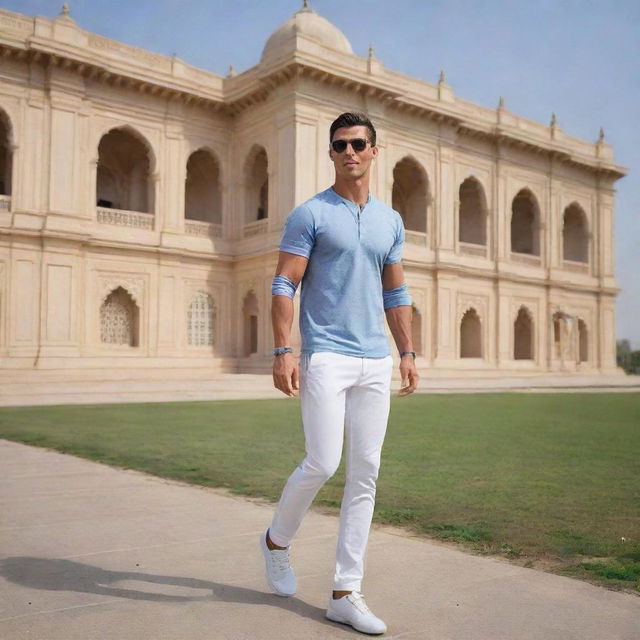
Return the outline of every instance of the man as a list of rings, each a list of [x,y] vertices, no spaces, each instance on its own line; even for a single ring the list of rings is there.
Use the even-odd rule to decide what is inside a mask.
[[[366,115],[343,112],[331,125],[329,155],[335,167],[335,185],[294,209],[287,219],[280,246],[279,260],[272,287],[272,320],[275,344],[273,372],[274,386],[292,398],[299,387],[307,456],[287,480],[270,529],[260,538],[270,585],[278,595],[291,596],[296,592],[296,580],[289,562],[288,548],[303,518],[320,487],[333,475],[339,464],[346,434],[346,481],[341,511],[333,591],[327,611],[328,619],[352,625],[356,630],[373,634],[385,633],[387,626],[368,609],[361,592],[365,551],[374,507],[376,483],[389,410],[392,360],[383,324],[383,308],[401,357],[402,396],[412,393],[419,382],[411,338],[411,300],[408,294],[400,259],[405,233],[400,215],[369,195],[371,168],[378,153],[375,128]],[[302,281],[300,316],[302,347],[299,365],[295,361],[290,344],[294,293]]]

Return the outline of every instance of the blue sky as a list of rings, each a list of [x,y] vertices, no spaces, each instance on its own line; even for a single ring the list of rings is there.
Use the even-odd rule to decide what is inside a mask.
[[[617,183],[616,230],[616,272],[621,290],[617,306],[618,338],[630,338],[635,348],[640,348],[640,228],[640,128],[636,121],[640,114],[640,2],[636,0],[382,0],[311,0],[311,6],[341,29],[349,39],[356,54],[365,56],[370,42],[375,48],[376,56],[389,68],[434,83],[442,68],[458,97],[493,108],[504,95],[507,109],[522,116],[547,124],[553,111],[565,133],[595,142],[601,125],[614,148],[616,162],[630,169],[629,175]],[[302,0],[101,0],[70,1],[71,15],[84,29],[169,56],[174,53],[187,62],[223,75],[232,63],[239,72],[258,63],[263,46],[270,33],[302,6]],[[0,7],[28,15],[56,16],[63,2],[46,0],[0,0]]]

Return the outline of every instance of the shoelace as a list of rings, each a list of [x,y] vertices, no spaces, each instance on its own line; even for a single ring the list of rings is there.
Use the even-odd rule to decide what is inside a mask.
[[[363,594],[354,590],[348,597],[349,600],[361,613],[373,615],[366,603]]]
[[[282,550],[270,550],[270,555],[272,562],[272,566],[280,573],[284,573],[290,569],[290,563],[288,549]]]

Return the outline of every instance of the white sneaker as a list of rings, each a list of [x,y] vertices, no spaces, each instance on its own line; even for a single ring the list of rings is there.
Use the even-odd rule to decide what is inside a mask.
[[[326,615],[328,619],[333,621],[351,625],[355,629],[361,632],[369,634],[382,634],[386,632],[387,628],[386,624],[372,613],[366,604],[364,597],[360,592],[354,591],[352,593],[338,599],[330,598],[328,609]]]
[[[286,596],[293,596],[296,592],[296,579],[290,564],[288,548],[281,550],[275,549],[273,550],[269,549],[266,543],[267,530],[262,536],[260,540],[266,566],[266,578],[268,583],[277,595]]]

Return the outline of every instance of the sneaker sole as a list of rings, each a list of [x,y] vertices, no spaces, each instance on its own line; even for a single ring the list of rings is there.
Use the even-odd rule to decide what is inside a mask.
[[[327,611],[326,618],[334,622],[350,626],[354,629],[362,633],[370,635],[381,635],[387,632],[387,628],[383,631],[379,632],[373,632],[369,631],[359,628],[351,622],[344,619],[338,616]]]
[[[265,534],[263,533],[260,538],[260,545],[263,555],[265,563],[265,574],[266,580],[268,584],[276,595],[283,597],[289,597],[294,596],[296,592],[289,593],[280,591],[272,582],[269,577],[269,573],[268,569],[269,567],[268,554],[269,550],[266,544]]]

